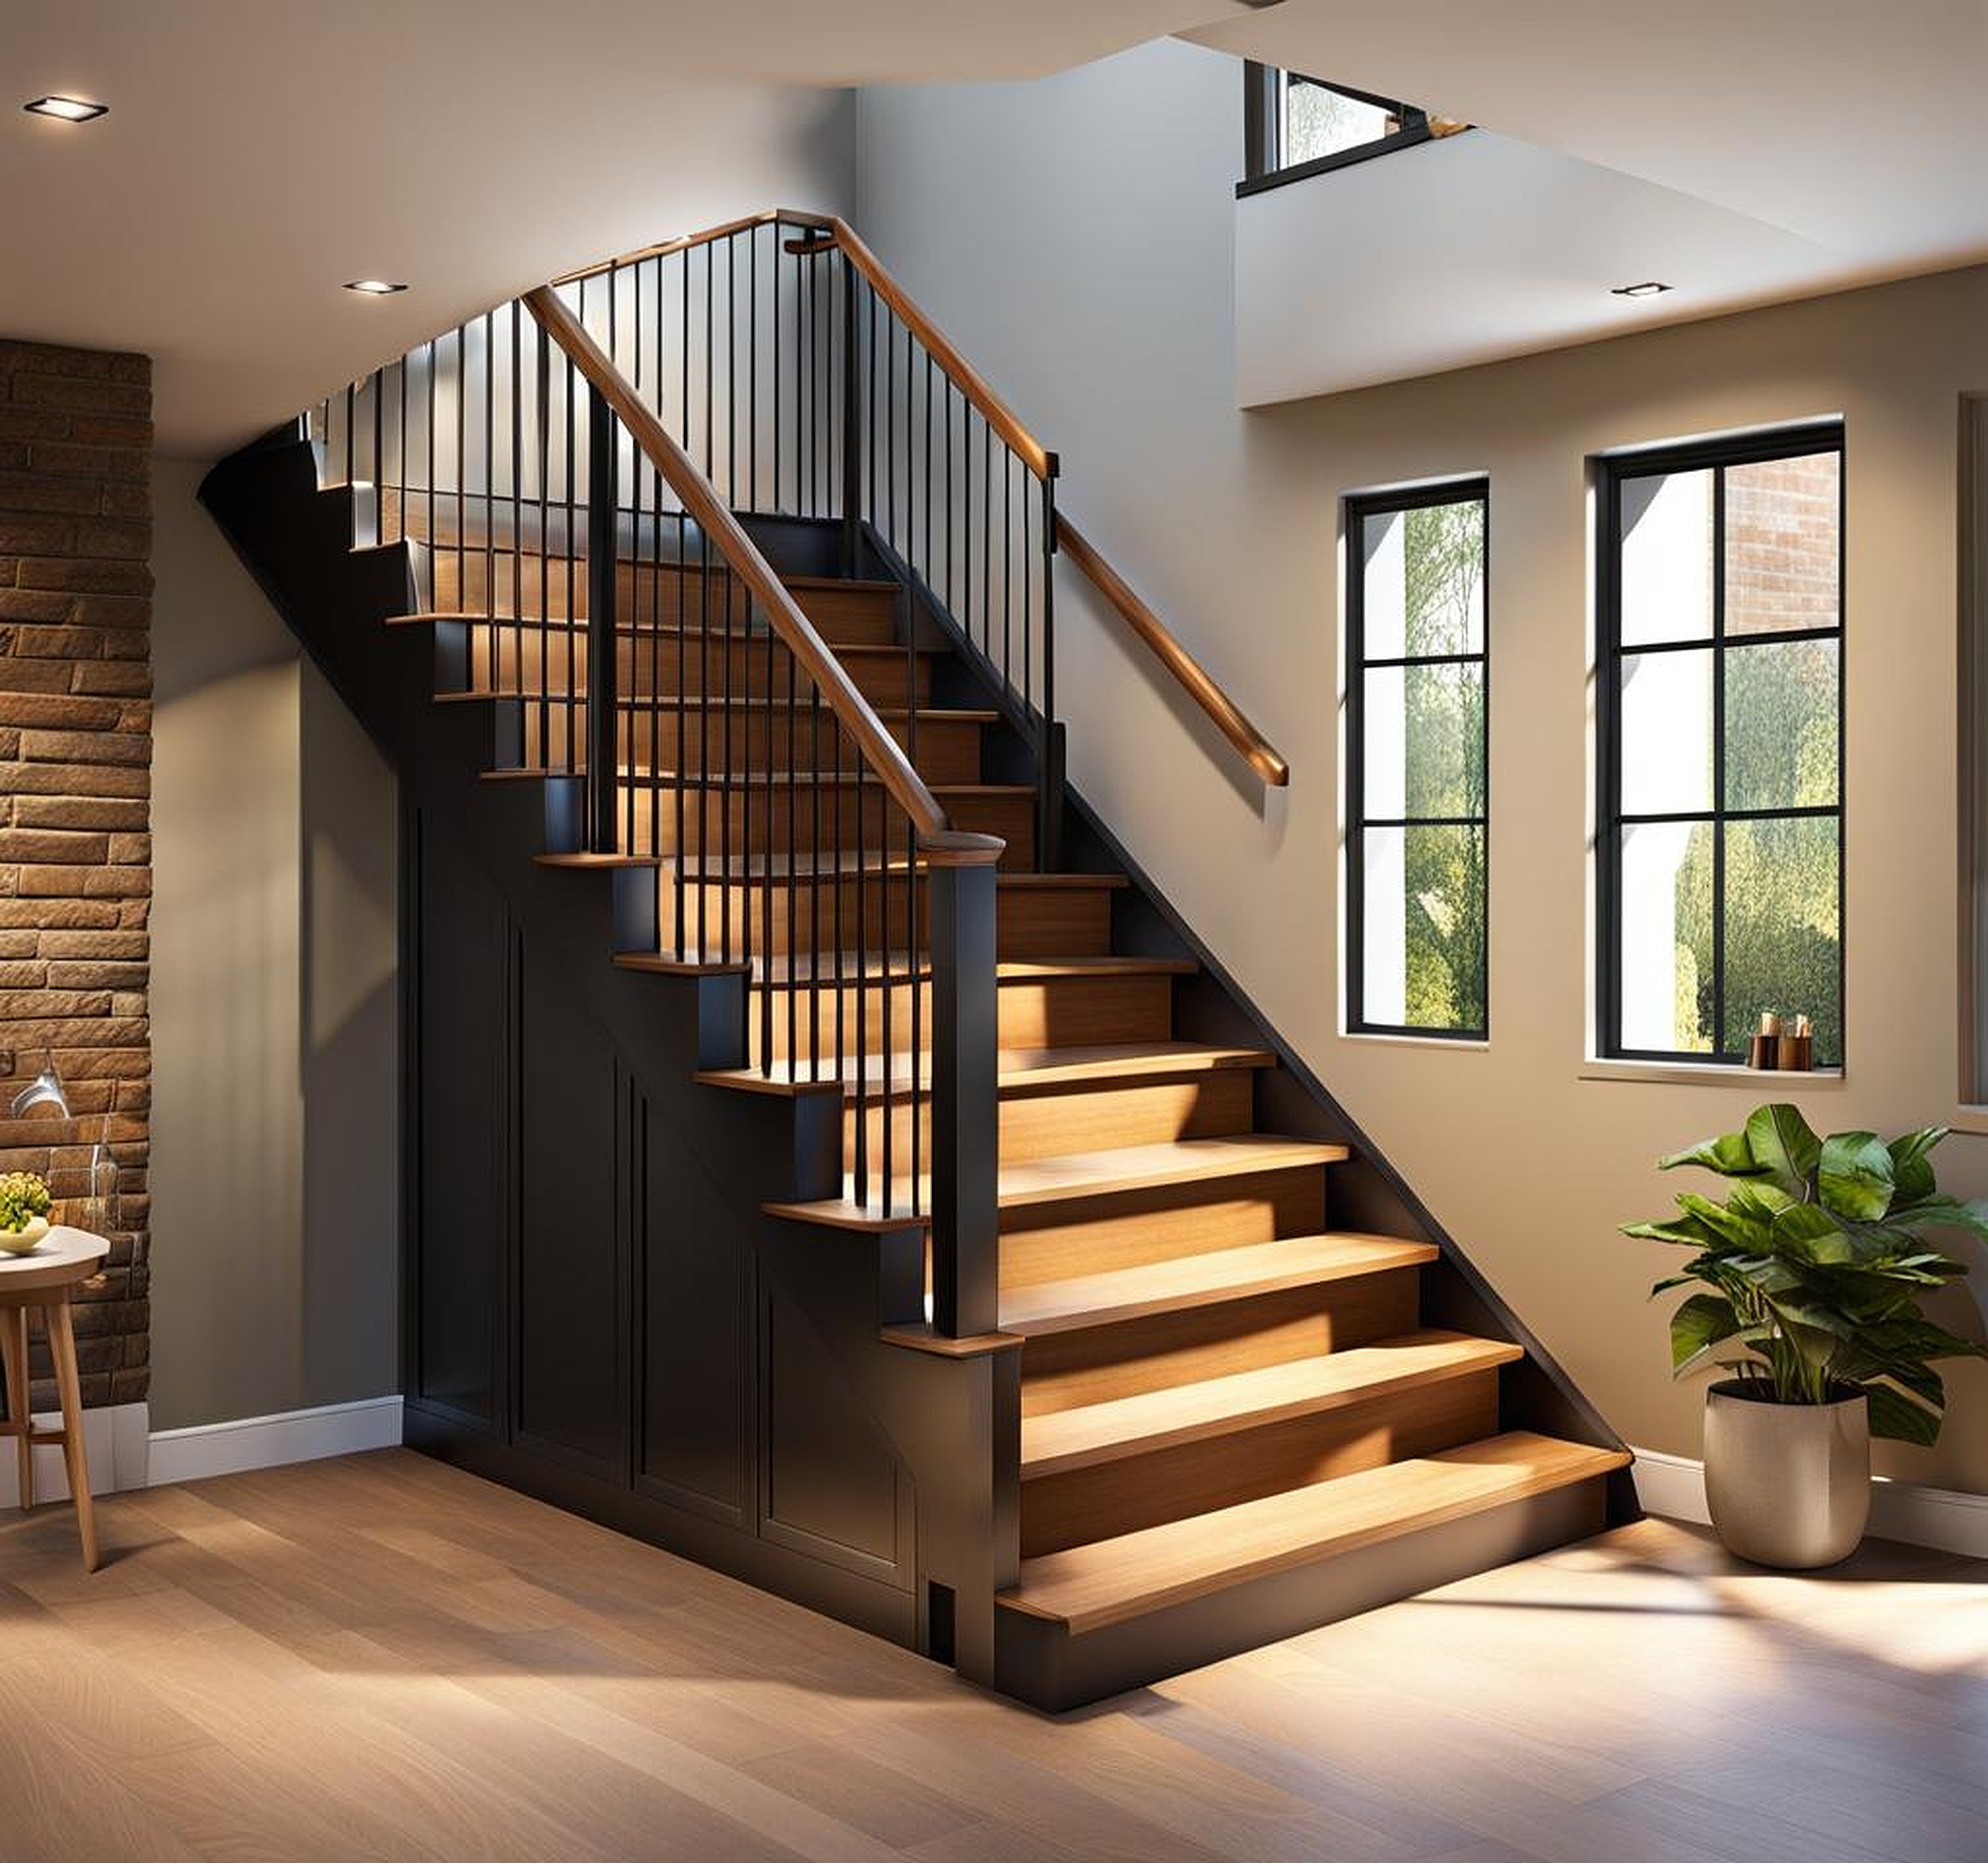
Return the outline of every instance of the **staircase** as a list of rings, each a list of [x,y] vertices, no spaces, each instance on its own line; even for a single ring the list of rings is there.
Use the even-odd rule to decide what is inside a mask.
[[[782,213],[663,247],[525,300],[361,383],[313,421],[314,464],[358,558],[386,558],[384,613],[327,622],[272,527],[269,448],[218,468],[208,501],[362,714],[379,641],[422,642],[437,715],[468,712],[491,754],[451,806],[467,824],[499,797],[544,823],[533,863],[620,977],[698,991],[690,1077],[739,1180],[753,1273],[785,1281],[896,1454],[916,1526],[899,1585],[914,1601],[895,1634],[1037,1706],[1060,1709],[1595,1531],[1631,1510],[1622,1450],[1308,1077],[1302,1078],[1099,825],[1065,807],[1053,699],[1054,466],[839,222]],[[778,1484],[822,1450],[803,1425],[775,1446],[771,1369],[749,1371],[764,1459],[747,1538],[786,1544]],[[844,1607],[749,1557],[561,1488],[535,1488],[834,1610]],[[667,331],[694,330],[703,312],[703,368],[671,365]],[[733,409],[743,374],[770,400],[743,427]],[[488,1443],[462,1459],[534,1487]],[[772,274],[769,313],[737,281]]]

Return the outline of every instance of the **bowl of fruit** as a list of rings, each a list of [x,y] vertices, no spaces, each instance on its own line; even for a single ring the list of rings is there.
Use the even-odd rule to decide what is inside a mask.
[[[47,1183],[38,1175],[27,1171],[0,1174],[0,1252],[18,1255],[33,1252],[49,1233],[51,1200]]]

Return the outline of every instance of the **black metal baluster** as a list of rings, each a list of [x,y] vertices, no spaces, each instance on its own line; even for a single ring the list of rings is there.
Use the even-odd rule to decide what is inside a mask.
[[[588,524],[589,599],[585,711],[588,750],[589,842],[595,851],[610,855],[616,851],[618,821],[615,777],[618,674],[615,468],[618,440],[613,413],[600,389],[589,386],[588,395],[589,447]]]
[[[455,397],[456,404],[455,477],[457,499],[456,527],[457,583],[459,606],[467,611],[466,554],[466,489],[467,375],[466,366],[466,326],[457,326]],[[486,597],[484,606],[486,612],[494,605]]]
[[[429,558],[431,593],[438,598],[435,606],[439,606],[438,571],[440,554],[436,532],[436,339],[430,338],[426,347],[427,409],[426,438],[427,455],[427,520],[425,542]],[[458,590],[457,611],[462,611],[462,591]]]
[[[537,357],[536,410],[539,448],[537,493],[539,524],[538,580],[540,694],[532,709],[537,720],[540,753],[537,767],[549,770],[552,766],[549,608],[550,566],[548,554],[550,490],[550,337],[541,325],[537,330],[536,347]],[[569,742],[562,746],[563,764],[569,768],[577,762]]]
[[[1040,871],[1053,872],[1059,864],[1063,792],[1062,744],[1055,709],[1054,562],[1057,549],[1055,476],[1053,469],[1043,478],[1042,636],[1042,675],[1041,741],[1039,756],[1039,810],[1036,864]]]
[[[842,262],[842,394],[840,398],[841,439],[841,500],[843,513],[843,553],[845,575],[855,575],[858,562],[860,518],[858,494],[860,475],[861,433],[856,414],[862,387],[859,352],[860,329],[856,316],[856,273],[852,262],[845,256]]]
[[[800,1079],[800,1060],[796,1020],[800,987],[799,962],[801,947],[796,894],[799,818],[796,743],[796,723],[799,713],[795,659],[790,653],[786,657],[787,734],[786,823],[784,834],[786,892],[787,1055],[790,1080]],[[813,942],[812,929],[807,942],[811,950]],[[812,994],[808,1008],[812,1013]]]
[[[983,658],[992,663],[992,429],[983,418],[980,423],[983,437],[982,459],[982,504],[981,519],[983,572],[980,609],[980,644]]]
[[[497,613],[495,518],[494,514],[495,488],[494,427],[496,402],[494,378],[495,361],[494,311],[487,311],[484,318],[484,343],[485,366],[484,490],[485,538],[485,571],[486,609],[493,618]]]
[[[1003,653],[1000,667],[1003,690],[1012,690],[1014,599],[1014,582],[1012,521],[1012,498],[1014,474],[1014,459],[1004,444],[1002,453],[1003,503]]]
[[[344,392],[344,475],[348,513],[348,547],[358,548],[360,535],[357,497],[356,489],[355,444],[357,383],[349,381]]]

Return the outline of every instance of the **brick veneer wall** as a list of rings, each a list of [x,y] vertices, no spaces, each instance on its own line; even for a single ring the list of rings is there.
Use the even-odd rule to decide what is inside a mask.
[[[151,672],[151,424],[149,359],[0,340],[0,1169],[43,1171],[59,1197],[82,1194],[91,1146],[106,1135],[119,1168],[120,1200],[107,1272],[81,1297],[75,1318],[86,1405],[141,1400],[149,1386],[148,1199]],[[68,1087],[74,1117],[66,1124],[42,1111],[17,1122],[6,1117],[14,1094],[42,1065],[50,1052]],[[54,1406],[44,1344],[37,1339],[35,1407]]]
[[[1726,476],[1726,626],[1730,632],[1837,626],[1840,617],[1839,565],[1840,457],[1833,453],[1754,463],[1729,468]]]

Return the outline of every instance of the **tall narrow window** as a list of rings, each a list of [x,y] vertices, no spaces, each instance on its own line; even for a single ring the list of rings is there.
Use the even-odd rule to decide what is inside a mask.
[[[1487,486],[1480,481],[1348,501],[1348,1025],[1353,1031],[1482,1039],[1487,1034]]]
[[[1842,434],[1835,424],[1608,459],[1601,479],[1599,912],[1602,1052],[1611,1056],[1740,1063],[1762,1012],[1810,1017],[1817,1063],[1840,1065],[1843,1051],[1841,682]]]

